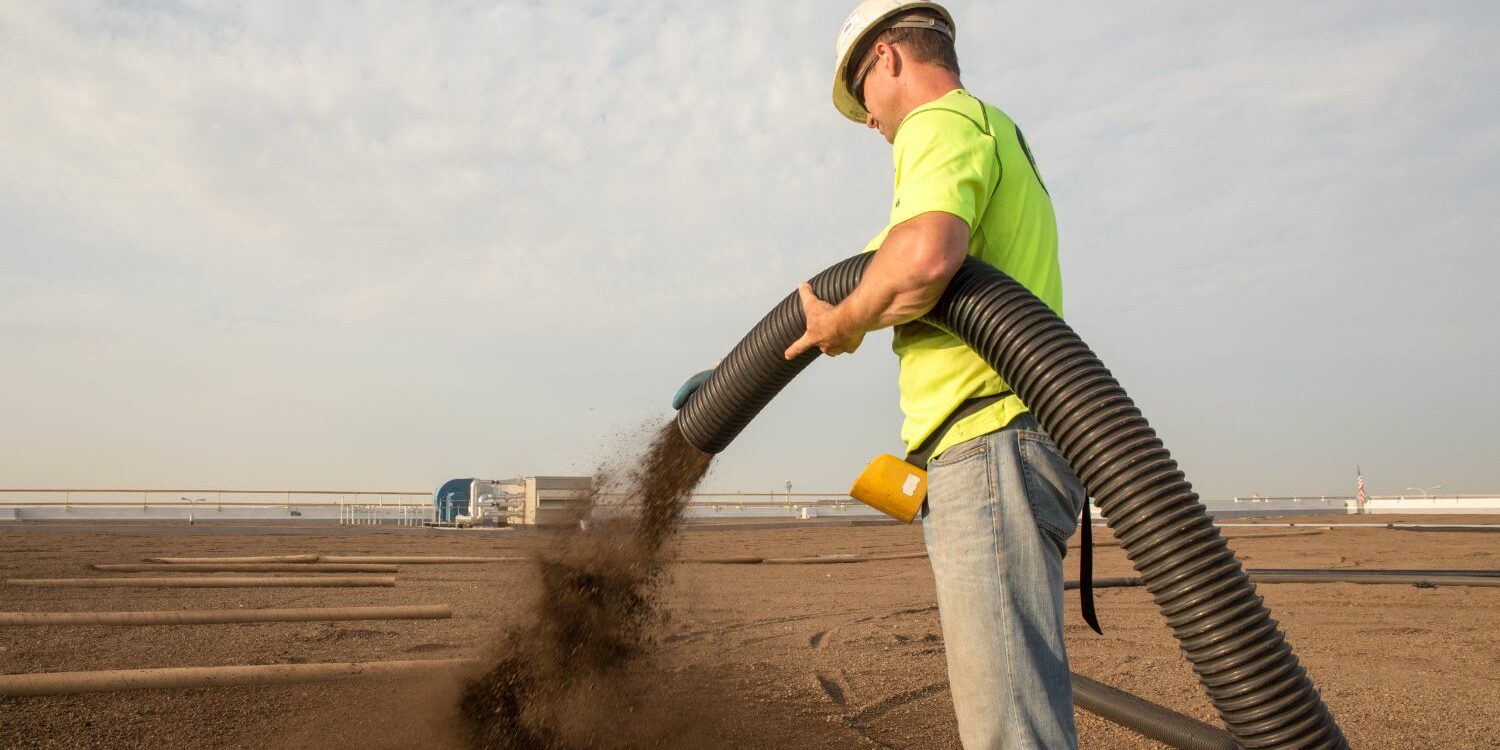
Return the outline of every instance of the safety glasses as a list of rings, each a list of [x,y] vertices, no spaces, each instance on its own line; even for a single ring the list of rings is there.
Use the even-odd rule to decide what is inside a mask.
[[[867,109],[865,102],[863,89],[866,78],[881,56],[872,49],[870,57],[861,66],[857,72],[852,84],[851,88],[854,95],[861,107]]]

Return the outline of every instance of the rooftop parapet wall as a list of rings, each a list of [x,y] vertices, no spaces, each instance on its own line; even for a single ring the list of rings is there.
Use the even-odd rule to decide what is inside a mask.
[[[1363,512],[1370,514],[1391,513],[1444,514],[1500,514],[1500,496],[1480,497],[1473,496],[1455,497],[1432,496],[1428,497],[1397,497],[1381,496],[1368,499]],[[1353,499],[1349,499],[1346,504],[1346,508],[1349,513],[1357,513]]]

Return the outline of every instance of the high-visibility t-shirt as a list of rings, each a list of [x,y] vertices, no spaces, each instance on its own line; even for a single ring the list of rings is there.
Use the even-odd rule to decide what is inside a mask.
[[[1000,109],[984,104],[961,88],[914,109],[900,124],[893,142],[895,192],[888,226],[865,248],[876,251],[893,226],[924,213],[941,210],[967,222],[970,232],[968,254],[988,262],[1024,285],[1059,315],[1063,312],[1057,231],[1052,202],[1019,128]],[[978,355],[955,336],[916,320],[895,328],[893,348],[900,359],[900,405],[905,416],[901,436],[909,451],[915,450],[963,401],[1010,390],[1000,376]],[[1018,396],[1010,396],[955,424],[936,447],[934,457],[951,446],[1000,429],[1027,409]]]

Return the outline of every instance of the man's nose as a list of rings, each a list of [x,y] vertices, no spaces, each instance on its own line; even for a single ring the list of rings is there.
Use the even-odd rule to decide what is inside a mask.
[[[874,129],[878,129],[878,123],[875,118],[873,114],[867,113],[866,124],[867,128]]]

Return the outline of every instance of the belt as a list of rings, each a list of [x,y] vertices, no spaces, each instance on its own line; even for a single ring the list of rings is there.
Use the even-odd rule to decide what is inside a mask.
[[[948,431],[960,421],[1012,395],[1012,391],[1007,390],[995,395],[972,398],[965,401],[953,412],[913,451],[907,455],[906,462],[925,470],[934,451]],[[1080,538],[1080,599],[1083,619],[1096,632],[1102,634],[1094,606],[1092,586],[1092,521],[1089,500],[1086,495],[1081,513]]]
[[[967,399],[954,411],[905,458],[906,462],[925,470],[934,451],[948,431],[957,423],[1014,394],[1007,390],[997,394]]]

